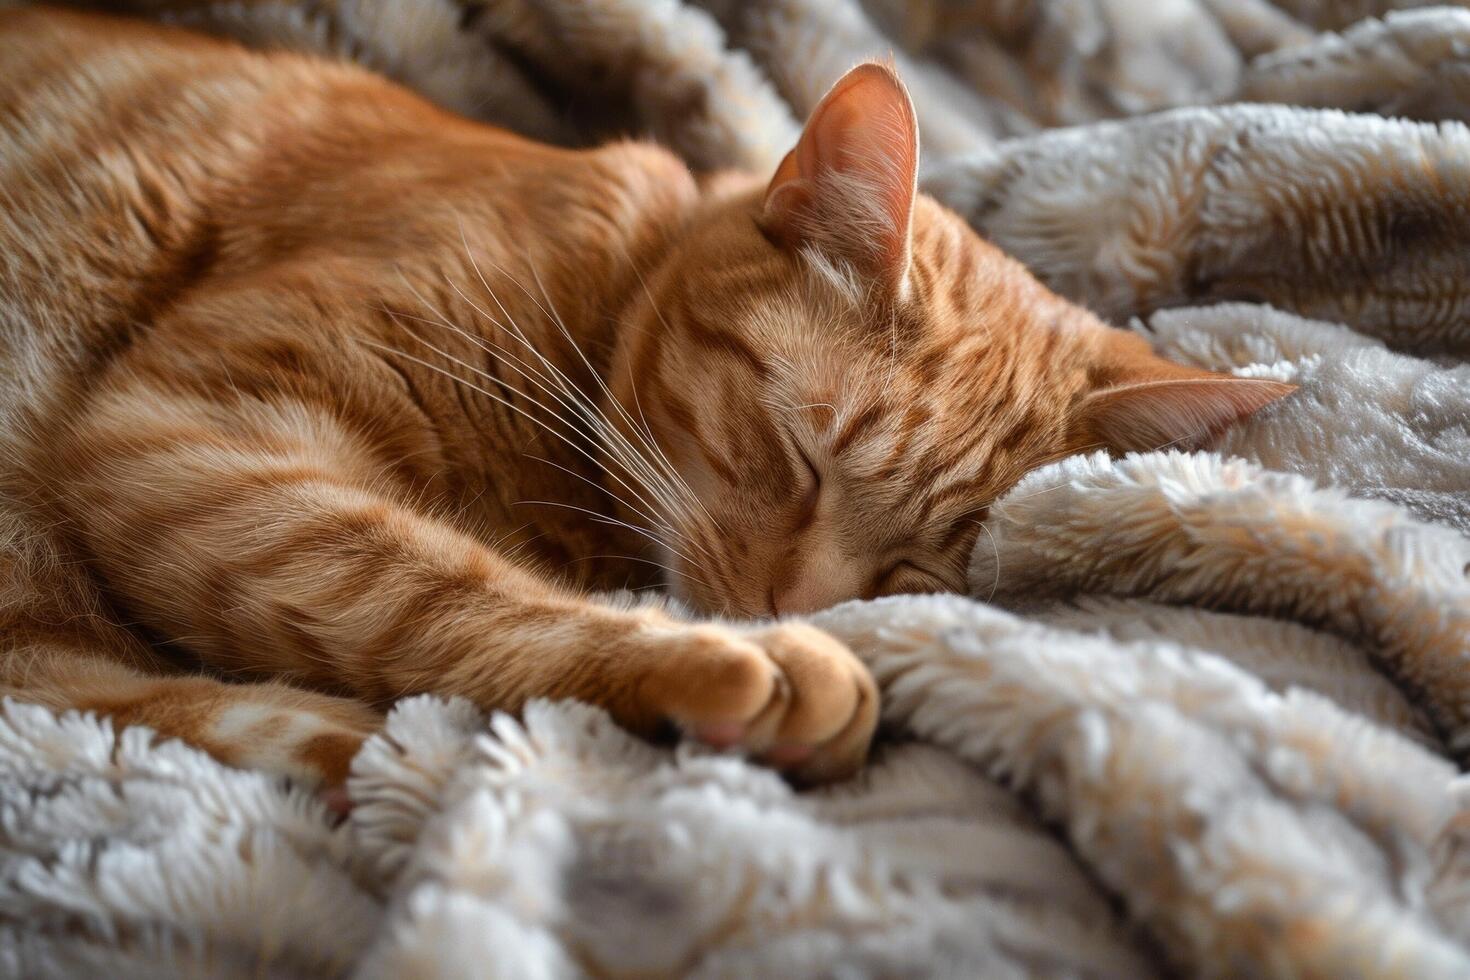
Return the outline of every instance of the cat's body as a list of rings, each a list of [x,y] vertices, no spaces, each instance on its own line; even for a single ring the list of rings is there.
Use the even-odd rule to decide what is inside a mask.
[[[800,612],[856,595],[958,588],[984,506],[1031,467],[1084,447],[1142,448],[1212,430],[1284,393],[1284,386],[1212,378],[1156,362],[1142,345],[1053,296],[912,187],[917,145],[905,96],[886,70],[868,67],[845,78],[773,182],[721,178],[704,187],[668,152],[632,142],[579,153],[546,147],[447,114],[363,70],[297,56],[260,54],[180,31],[44,11],[0,11],[0,419],[6,513],[0,689],[54,706],[97,710],[189,739],[227,760],[338,781],[355,746],[395,697],[427,690],[512,709],[534,696],[584,698],[645,733],[666,721],[716,744],[737,744],[809,779],[846,773],[861,759],[876,720],[876,693],[863,667],[835,641],[799,623],[736,628],[684,623],[653,609],[600,604],[584,590],[668,585],[698,610],[742,616]],[[875,121],[865,157],[843,158],[835,138]]]

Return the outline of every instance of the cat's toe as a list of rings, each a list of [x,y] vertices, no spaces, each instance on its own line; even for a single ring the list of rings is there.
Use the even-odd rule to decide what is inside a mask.
[[[683,732],[719,748],[749,747],[756,724],[787,698],[786,685],[779,669],[758,643],[722,626],[704,625],[681,631],[653,664],[639,687],[644,710],[676,724]]]
[[[780,668],[792,691],[771,747],[761,758],[803,783],[827,782],[849,776],[863,764],[877,724],[879,700],[876,686],[866,667],[841,643],[815,628],[801,624],[782,624],[757,637]]]
[[[801,748],[815,749],[826,744],[845,730],[858,712],[865,697],[862,682],[868,673],[845,646],[824,632],[803,624],[781,624],[752,635],[779,669],[786,691],[768,707],[767,717],[756,721],[754,736],[788,758],[797,759]]]
[[[830,781],[848,776],[862,765],[878,720],[878,692],[866,667],[838,640],[811,626],[798,623],[781,623],[745,632],[712,625],[694,627],[680,635],[678,646],[644,681],[641,691],[654,715],[674,722],[686,735],[720,749],[736,749],[805,783]]]
[[[838,733],[804,757],[784,767],[793,780],[802,784],[817,784],[835,781],[853,775],[865,762],[878,721],[879,695],[870,674],[859,665],[861,672],[854,682],[858,692],[858,702],[847,724]]]

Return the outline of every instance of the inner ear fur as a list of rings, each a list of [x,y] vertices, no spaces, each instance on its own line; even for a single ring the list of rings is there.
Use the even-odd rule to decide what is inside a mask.
[[[797,144],[781,162],[765,193],[761,225],[774,242],[789,249],[814,248],[830,259],[847,263],[880,285],[901,295],[907,285],[919,149],[916,115],[905,87],[890,67],[869,62],[852,69],[835,84],[812,113]]]

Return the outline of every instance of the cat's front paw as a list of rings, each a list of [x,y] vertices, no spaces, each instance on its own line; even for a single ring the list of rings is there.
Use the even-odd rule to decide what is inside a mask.
[[[809,625],[790,623],[739,631],[723,626],[696,626],[680,633],[678,650],[651,673],[644,689],[656,714],[675,723],[690,736],[722,748],[737,747],[802,782],[826,782],[851,775],[863,763],[877,723],[879,698],[876,686],[866,667],[839,641]]]

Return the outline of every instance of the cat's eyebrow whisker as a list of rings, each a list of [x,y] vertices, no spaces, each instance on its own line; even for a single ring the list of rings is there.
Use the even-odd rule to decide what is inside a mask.
[[[791,406],[772,406],[775,410],[789,412],[793,412],[806,410],[814,408],[826,408],[835,414],[839,411],[834,404],[826,402],[815,402],[806,404]]]

